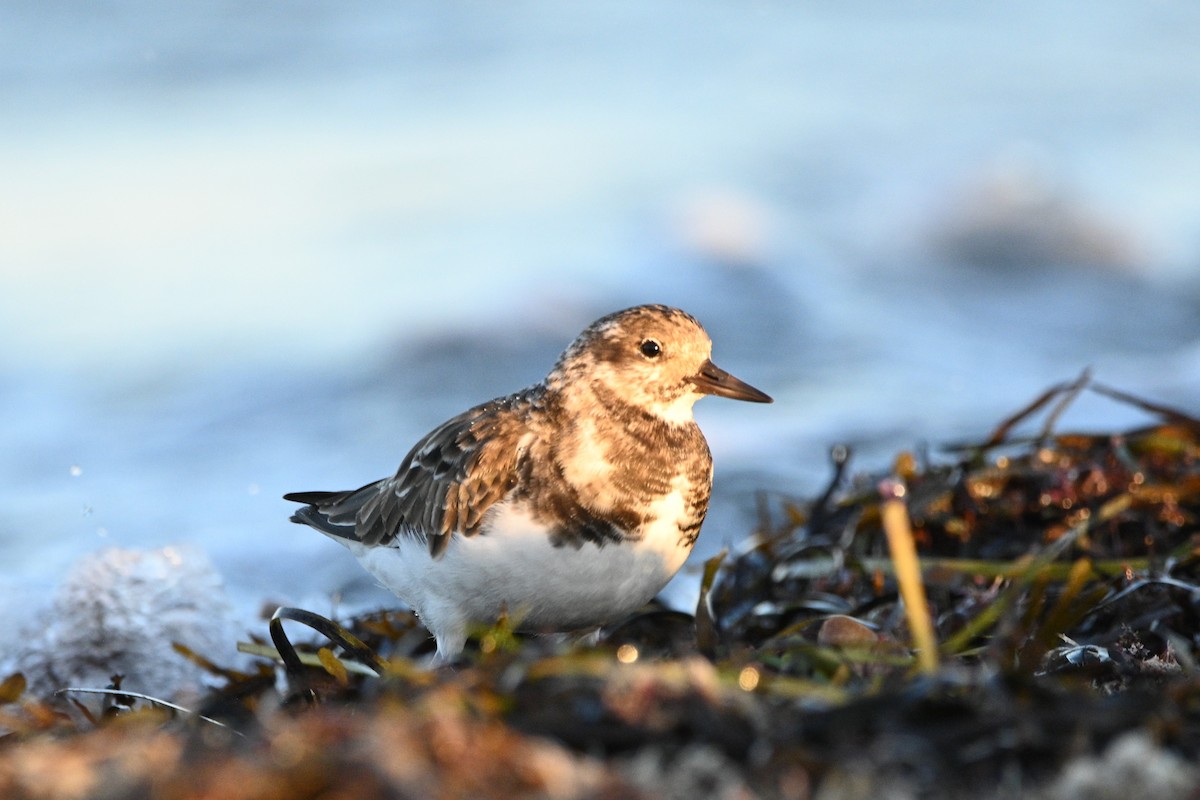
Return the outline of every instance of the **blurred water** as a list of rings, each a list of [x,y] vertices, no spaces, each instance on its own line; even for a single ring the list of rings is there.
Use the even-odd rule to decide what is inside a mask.
[[[755,487],[813,493],[826,475],[825,449],[838,440],[857,445],[861,467],[880,466],[896,448],[979,434],[1046,386],[1091,365],[1102,380],[1194,411],[1200,379],[1200,191],[1200,73],[1194,68],[1200,9],[1187,3],[1021,2],[996,6],[926,3],[918,11],[885,3],[620,3],[578,7],[549,3],[156,3],[121,0],[109,4],[9,2],[0,7],[0,317],[1,620],[19,618],[79,554],[107,545],[195,544],[211,554],[245,617],[263,601],[325,608],[335,591],[355,605],[385,602],[350,559],[319,535],[288,524],[284,490],[352,487],[391,472],[416,436],[467,405],[539,380],[562,347],[595,316],[640,301],[685,306],[710,327],[719,364],[777,396],[770,408],[706,400],[697,410],[717,457],[718,494],[700,546],[707,553],[745,534]],[[1068,421],[1081,427],[1127,425],[1138,417],[1113,403],[1086,401]]]

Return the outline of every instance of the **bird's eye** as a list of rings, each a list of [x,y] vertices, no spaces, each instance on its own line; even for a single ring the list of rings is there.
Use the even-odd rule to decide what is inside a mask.
[[[661,345],[656,341],[652,339],[646,339],[640,345],[640,352],[646,357],[652,359],[657,358],[661,353]]]

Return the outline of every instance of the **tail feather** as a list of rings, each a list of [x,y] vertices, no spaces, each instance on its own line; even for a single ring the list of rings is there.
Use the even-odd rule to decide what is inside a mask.
[[[361,493],[363,489],[342,491],[316,491],[288,493],[283,496],[285,500],[306,504],[303,508],[297,509],[290,518],[292,522],[307,525],[335,539],[347,541],[361,541],[357,532],[356,513],[365,498]]]
[[[306,492],[294,492],[283,495],[283,499],[289,501],[312,505],[320,505],[325,504],[329,501],[337,502],[347,497],[353,493],[352,491],[308,491]]]

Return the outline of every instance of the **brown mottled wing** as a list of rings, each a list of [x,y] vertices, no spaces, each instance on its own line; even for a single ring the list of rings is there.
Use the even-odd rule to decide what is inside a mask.
[[[355,513],[355,537],[367,545],[385,544],[401,535],[425,536],[434,557],[444,551],[454,532],[469,536],[477,533],[487,510],[506,496],[517,485],[517,463],[523,449],[527,414],[540,392],[528,391],[480,405],[442,424],[420,441],[406,457],[394,476],[360,490],[370,492]]]

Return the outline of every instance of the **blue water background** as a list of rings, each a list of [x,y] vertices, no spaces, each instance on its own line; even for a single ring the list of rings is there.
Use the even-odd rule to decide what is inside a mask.
[[[74,559],[97,548],[194,544],[211,554],[247,627],[261,604],[364,607],[388,602],[345,553],[321,536],[288,523],[283,491],[353,487],[390,473],[418,435],[466,406],[539,380],[563,346],[596,315],[641,302],[672,302],[694,312],[714,334],[716,362],[777,397],[772,407],[705,399],[696,410],[717,458],[717,494],[693,564],[750,531],[757,488],[810,496],[824,485],[830,444],[853,443],[859,469],[883,468],[897,449],[979,436],[1050,384],[1092,367],[1099,380],[1198,413],[1200,405],[1200,7],[1190,3],[1054,2],[893,4],[884,2],[440,3],[39,2],[11,0],[0,7],[0,622],[11,625],[48,596]],[[1147,419],[1113,402],[1085,397],[1063,424],[1109,430]]]

